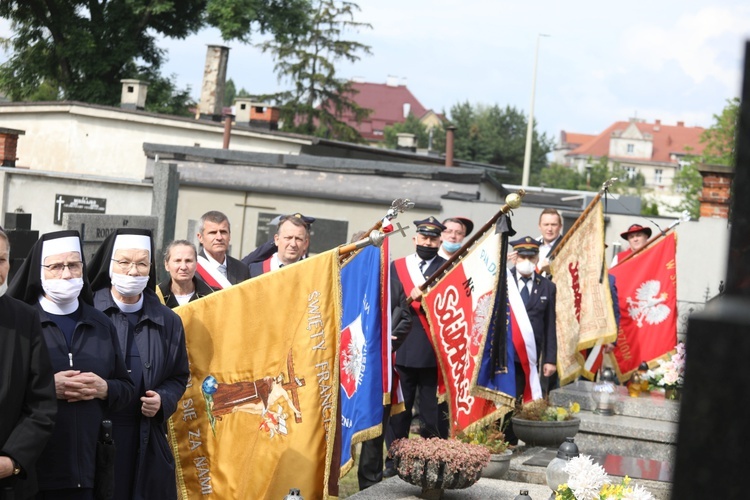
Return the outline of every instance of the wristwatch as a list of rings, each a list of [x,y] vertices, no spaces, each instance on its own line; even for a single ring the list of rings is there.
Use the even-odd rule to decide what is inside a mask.
[[[11,461],[13,468],[12,475],[19,475],[21,472],[21,468],[17,462],[12,458],[9,457]]]

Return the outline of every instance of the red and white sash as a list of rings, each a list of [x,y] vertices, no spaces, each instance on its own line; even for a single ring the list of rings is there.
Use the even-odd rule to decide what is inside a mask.
[[[512,318],[512,338],[517,357],[525,373],[526,385],[523,397],[524,402],[538,399],[542,397],[538,366],[538,355],[533,330],[525,306],[521,297],[515,277],[510,271],[507,276],[507,286]]]
[[[224,289],[233,286],[224,275],[219,272],[217,268],[212,265],[205,257],[198,255],[197,260],[197,271],[200,276],[207,284],[213,288]]]

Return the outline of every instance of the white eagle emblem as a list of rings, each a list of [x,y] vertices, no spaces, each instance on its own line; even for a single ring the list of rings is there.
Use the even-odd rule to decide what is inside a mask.
[[[644,320],[651,325],[659,324],[668,318],[671,309],[666,305],[662,304],[668,297],[667,292],[659,293],[661,284],[658,280],[649,280],[640,285],[635,294],[636,301],[627,296],[628,312],[629,316],[637,322],[638,327],[642,327]]]
[[[340,383],[346,394],[350,399],[353,396],[363,379],[366,366],[366,339],[363,331],[362,318],[361,313],[356,319],[341,332],[340,376]]]

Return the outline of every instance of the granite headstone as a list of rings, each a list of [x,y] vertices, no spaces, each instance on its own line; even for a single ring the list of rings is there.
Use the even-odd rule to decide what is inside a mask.
[[[83,244],[83,250],[86,260],[90,261],[94,254],[106,237],[113,233],[118,228],[128,228],[149,229],[156,235],[158,224],[158,218],[153,216],[107,215],[75,213],[66,213],[63,217],[63,225],[65,229],[78,230],[82,236]],[[155,261],[158,265],[162,260],[159,255],[155,255]]]

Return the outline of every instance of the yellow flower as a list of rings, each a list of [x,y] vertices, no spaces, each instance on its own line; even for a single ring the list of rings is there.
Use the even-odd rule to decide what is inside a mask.
[[[580,406],[578,402],[575,402],[571,404],[570,409],[570,413],[578,413],[580,410]]]

